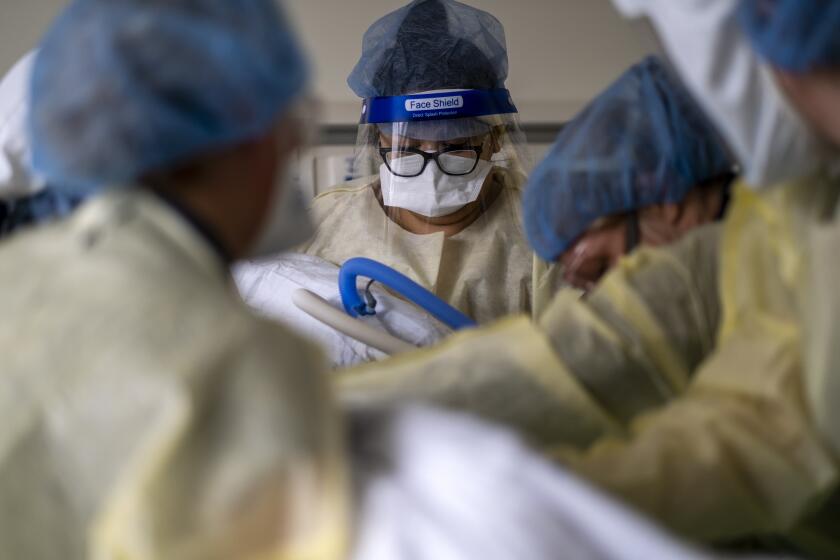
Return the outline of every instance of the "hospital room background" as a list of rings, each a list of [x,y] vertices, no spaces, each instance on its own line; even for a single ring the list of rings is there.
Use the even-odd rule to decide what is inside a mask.
[[[508,87],[514,96],[535,162],[540,160],[554,140],[560,127],[628,67],[648,54],[661,52],[654,33],[646,22],[624,20],[607,0],[474,0],[471,5],[488,11],[500,19],[506,30],[510,61]],[[345,83],[361,52],[361,38],[372,20],[404,4],[399,0],[294,0],[286,3],[316,66],[315,92],[320,102],[320,133],[315,147],[302,155],[300,170],[302,182],[313,197],[352,176],[353,154],[361,103]],[[4,75],[20,57],[34,46],[48,25],[66,2],[62,0],[2,0],[4,15],[0,20],[0,70]]]

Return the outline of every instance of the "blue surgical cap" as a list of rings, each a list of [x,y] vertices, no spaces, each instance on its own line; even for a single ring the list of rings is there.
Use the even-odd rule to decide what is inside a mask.
[[[724,176],[732,171],[733,165],[721,139],[674,76],[658,58],[649,57],[626,72],[562,130],[553,147],[531,176],[523,200],[526,233],[537,254],[546,261],[554,261],[598,219],[639,209],[656,204],[680,202],[693,188],[707,181]]]
[[[452,0],[415,0],[408,5],[387,15],[373,24],[364,36],[362,57],[348,79],[349,86],[359,97],[395,96],[444,89],[490,89],[503,88],[508,72],[508,61],[504,29],[500,22],[490,14]]]
[[[740,23],[758,52],[774,66],[793,72],[804,72],[812,69],[840,67],[840,2],[833,0],[741,0],[738,11]]]
[[[288,22],[272,0],[75,0],[47,33],[33,71],[29,125],[32,134],[34,167],[52,184],[84,188],[133,182],[147,172],[176,166],[198,155],[232,146],[269,131],[306,86],[308,69]]]

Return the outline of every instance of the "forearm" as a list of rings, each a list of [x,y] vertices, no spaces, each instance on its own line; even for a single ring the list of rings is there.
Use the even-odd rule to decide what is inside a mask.
[[[458,334],[437,347],[397,357],[387,361],[347,371],[339,379],[341,399],[351,405],[380,406],[392,403],[421,401],[476,414],[489,420],[506,424],[516,428],[537,442],[546,444],[560,441],[576,445],[587,445],[605,433],[619,429],[613,418],[596,403],[557,359],[544,334],[525,316],[502,321],[490,327]]]

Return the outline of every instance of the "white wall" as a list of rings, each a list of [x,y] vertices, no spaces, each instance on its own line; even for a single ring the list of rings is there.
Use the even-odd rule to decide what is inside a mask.
[[[557,122],[565,120],[629,65],[657,47],[653,35],[644,24],[626,22],[618,16],[608,0],[466,0],[472,5],[489,11],[498,17],[506,27],[511,65],[511,74],[508,84],[523,114],[523,120],[531,122]],[[301,38],[308,46],[318,69],[315,90],[325,102],[325,116],[329,122],[350,123],[357,119],[359,103],[344,81],[360,55],[362,34],[375,19],[404,4],[408,0],[286,0],[289,10],[299,25]],[[0,71],[5,72],[25,52],[35,45],[66,0],[0,0]]]
[[[0,0],[0,73],[5,74],[20,57],[36,45],[46,30],[49,24],[65,4],[66,0]]]

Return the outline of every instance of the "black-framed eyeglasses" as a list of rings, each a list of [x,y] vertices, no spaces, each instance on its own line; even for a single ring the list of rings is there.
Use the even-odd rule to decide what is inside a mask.
[[[416,148],[380,148],[379,152],[384,162],[391,173],[399,177],[410,178],[420,176],[425,170],[430,160],[434,160],[443,173],[453,176],[462,176],[471,174],[476,168],[483,150],[483,146],[458,146],[446,148],[440,151],[429,153]]]

